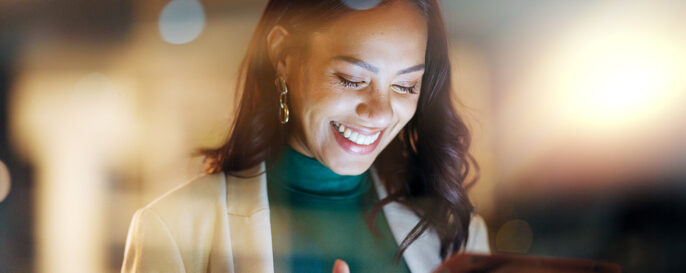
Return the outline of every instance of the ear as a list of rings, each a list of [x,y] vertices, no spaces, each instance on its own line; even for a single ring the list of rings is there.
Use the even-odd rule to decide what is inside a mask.
[[[289,36],[289,32],[283,27],[279,25],[275,25],[269,32],[266,37],[267,47],[268,54],[271,62],[278,75],[285,75],[286,69],[286,60],[285,51],[287,43]]]

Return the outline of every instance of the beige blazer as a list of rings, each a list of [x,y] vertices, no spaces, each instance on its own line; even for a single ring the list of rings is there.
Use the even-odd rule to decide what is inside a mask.
[[[155,272],[175,273],[180,272],[193,273],[198,272],[225,273],[274,272],[269,210],[265,174],[250,178],[240,178],[218,173],[201,176],[169,192],[135,213],[129,229],[122,268],[122,273]],[[430,272],[440,265],[439,240],[435,233],[427,231],[407,248],[402,257],[412,273]],[[384,212],[394,238],[399,243],[420,219],[406,207],[394,202],[383,207]],[[469,229],[469,236],[464,251],[475,253],[489,253],[487,230],[483,218],[474,214]],[[372,177],[380,199],[387,195],[376,173],[372,170]]]

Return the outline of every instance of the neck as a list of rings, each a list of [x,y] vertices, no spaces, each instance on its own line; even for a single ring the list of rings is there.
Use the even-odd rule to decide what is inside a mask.
[[[349,195],[359,191],[366,177],[366,173],[359,175],[339,175],[314,158],[303,155],[289,146],[286,146],[284,150],[276,161],[269,162],[271,166],[267,173],[270,178],[290,189],[316,195],[331,196]]]

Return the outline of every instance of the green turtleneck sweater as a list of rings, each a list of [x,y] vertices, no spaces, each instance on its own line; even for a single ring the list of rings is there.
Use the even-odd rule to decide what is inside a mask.
[[[393,261],[397,246],[382,212],[375,218],[375,225],[379,232],[375,236],[370,230],[366,221],[370,211],[378,198],[367,172],[354,176],[338,175],[315,159],[302,155],[288,146],[275,162],[268,162],[267,178],[268,192],[274,253],[275,272],[331,272],[335,259],[341,259],[347,262],[353,273],[372,272],[410,272],[403,260],[398,263]]]

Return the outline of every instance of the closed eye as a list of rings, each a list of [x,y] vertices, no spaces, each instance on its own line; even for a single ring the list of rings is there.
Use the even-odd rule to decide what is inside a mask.
[[[364,83],[365,85],[365,81],[352,81],[345,78],[339,75],[336,76],[338,77],[340,84],[341,84],[346,87],[355,89],[361,87]]]
[[[393,86],[396,91],[400,93],[406,93],[415,94],[416,92],[416,84],[411,86],[393,85]]]

